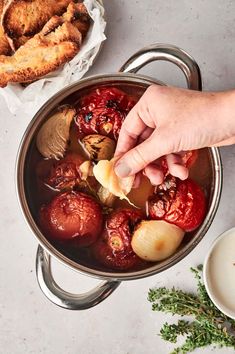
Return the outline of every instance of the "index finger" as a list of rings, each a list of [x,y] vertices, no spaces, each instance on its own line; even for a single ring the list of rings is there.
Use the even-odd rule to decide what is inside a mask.
[[[147,127],[145,123],[143,122],[138,113],[137,105],[132,108],[132,109],[128,114],[123,123],[120,132],[115,153],[115,156],[122,155],[131,149],[135,146],[139,136],[143,133],[146,127]]]

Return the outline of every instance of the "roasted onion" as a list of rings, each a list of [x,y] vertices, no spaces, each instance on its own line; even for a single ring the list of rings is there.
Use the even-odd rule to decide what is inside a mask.
[[[147,221],[142,221],[139,225],[135,231],[133,235],[131,244],[134,252],[142,259],[148,261],[158,261],[163,260],[172,255],[176,250],[180,244],[182,240],[184,235],[184,231],[178,227],[172,224],[162,221],[151,220]]]

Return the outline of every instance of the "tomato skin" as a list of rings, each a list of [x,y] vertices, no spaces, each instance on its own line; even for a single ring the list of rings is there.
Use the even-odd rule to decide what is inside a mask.
[[[102,234],[98,240],[92,247],[92,252],[96,260],[103,265],[109,268],[113,269],[122,270],[126,270],[142,262],[139,258],[133,251],[131,244],[132,235],[134,231],[135,226],[143,219],[143,215],[139,210],[129,209],[119,209],[110,214],[107,219],[106,224],[104,230]]]
[[[206,201],[204,193],[199,185],[190,179],[183,181],[169,175],[161,186],[156,187],[155,194],[149,197],[147,205],[148,214],[151,219],[167,221],[176,225],[187,232],[192,231],[201,225],[206,213]]]
[[[129,96],[119,89],[112,87],[103,87],[105,88],[100,88],[93,91],[89,94],[81,99],[77,111],[76,123],[79,129],[79,133],[85,135],[98,133],[99,134],[108,136],[113,139],[117,140],[120,132],[121,126],[126,116],[136,103],[137,100]]]
[[[100,206],[93,197],[80,192],[73,191],[59,194],[47,205],[41,207],[39,214],[39,223],[43,231],[48,238],[59,241],[72,241],[70,240],[76,241],[76,244],[81,247],[90,245],[96,241],[102,230],[103,222],[102,210]]]
[[[182,159],[182,161],[185,167],[187,167],[189,169],[193,166],[196,161],[198,157],[198,150],[189,150],[191,151],[186,151],[183,156]]]
[[[185,151],[182,157],[182,163],[185,167],[189,169],[193,166],[197,159],[198,155],[198,151],[196,150],[188,150],[190,151]],[[169,174],[167,162],[165,157],[164,156],[161,160],[161,163],[160,163],[163,174],[165,175]]]
[[[79,184],[81,180],[79,167],[85,160],[79,155],[75,153],[68,153],[64,158],[58,161],[55,161],[50,170],[49,176],[45,179],[45,183],[54,189],[61,191],[63,190],[72,189]]]

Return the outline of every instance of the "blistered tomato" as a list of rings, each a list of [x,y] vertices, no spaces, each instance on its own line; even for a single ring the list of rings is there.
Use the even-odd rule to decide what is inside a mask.
[[[204,193],[199,185],[190,179],[183,181],[169,175],[166,178],[163,184],[155,188],[155,194],[148,198],[147,209],[150,219],[163,220],[174,224],[186,231],[191,231],[197,228],[202,222],[205,216],[206,210],[206,201]]]
[[[105,135],[117,140],[118,138],[122,123],[128,113],[133,107],[136,104],[137,100],[118,89],[113,87],[103,87],[105,88],[100,88],[93,91],[89,94],[81,99],[78,104],[76,123],[81,134],[85,135],[97,133],[103,135]]]
[[[62,193],[55,197],[48,205],[41,207],[39,215],[39,223],[45,235],[54,240],[74,240],[78,246],[88,246],[95,242],[102,230],[103,223],[103,219],[101,207],[95,199],[90,196],[83,193],[73,191]]]
[[[198,150],[189,150],[191,151],[187,151],[183,154],[182,161],[185,167],[187,167],[189,169],[193,166],[196,161],[198,157]]]
[[[130,268],[140,263],[140,259],[133,251],[131,245],[131,241],[134,230],[136,225],[142,220],[143,216],[141,212],[133,209],[119,209],[121,210],[114,211],[108,218],[106,222],[105,228],[102,234],[98,240],[93,246],[92,249],[94,257],[98,260],[98,262],[107,267],[113,269],[125,270]]]
[[[198,155],[198,151],[196,150],[191,150],[189,151],[185,151],[183,155],[182,156],[182,164],[189,169],[193,166],[197,159]],[[165,175],[167,175],[169,173],[168,170],[167,162],[164,156],[161,160],[161,167],[164,174]]]
[[[78,185],[81,180],[80,175],[81,174],[79,169],[80,165],[84,162],[84,159],[79,155],[75,153],[68,153],[65,158],[55,162],[52,166],[50,170],[49,176],[43,181],[48,185],[53,188],[61,191],[67,189],[71,189]]]

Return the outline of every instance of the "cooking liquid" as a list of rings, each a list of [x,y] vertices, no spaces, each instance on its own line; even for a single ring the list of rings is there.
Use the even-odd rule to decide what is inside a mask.
[[[216,244],[208,260],[208,272],[209,286],[212,290],[217,302],[222,311],[224,308],[226,312],[233,312],[235,317],[235,228],[226,236],[221,238]]]

